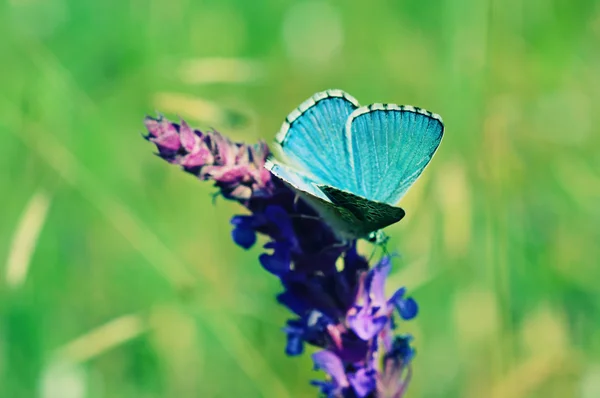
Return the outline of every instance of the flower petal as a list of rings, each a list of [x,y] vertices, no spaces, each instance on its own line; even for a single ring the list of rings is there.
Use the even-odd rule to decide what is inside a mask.
[[[193,131],[186,122],[182,120],[179,128],[180,140],[182,147],[188,152],[193,152],[198,147],[200,143],[200,139]]]
[[[211,164],[213,160],[213,156],[207,148],[203,146],[199,146],[196,150],[183,157],[179,163],[184,167],[189,168],[193,168]]]
[[[251,248],[256,242],[257,238],[255,230],[249,228],[241,227],[237,227],[232,230],[232,237],[235,243],[245,249]]]
[[[304,331],[302,327],[302,322],[298,320],[290,320],[284,330],[287,335],[287,342],[286,346],[285,351],[288,356],[297,356],[303,353],[304,345],[303,337]]]
[[[368,288],[370,293],[369,295],[374,306],[379,307],[385,307],[386,302],[387,302],[385,294],[385,282],[391,268],[390,256],[387,256],[382,258],[380,262],[373,267],[369,273],[371,278],[368,278],[370,285]]]
[[[354,312],[351,310],[349,315],[346,317],[348,325],[356,334],[360,338],[363,340],[369,340],[379,333],[384,327],[388,321],[388,315],[376,316],[370,313],[370,307],[363,307]]]
[[[348,379],[358,398],[363,398],[370,394],[376,387],[376,374],[375,370],[362,368],[357,371],[353,373],[348,374]]]
[[[344,387],[349,386],[349,382],[346,376],[343,364],[340,358],[334,353],[328,350],[323,350],[311,355],[314,363],[315,369],[320,369],[324,371],[333,378],[337,386]]]
[[[291,254],[289,245],[284,242],[270,242],[265,245],[265,248],[270,248],[275,249],[271,255],[265,253],[259,256],[259,260],[262,266],[268,271],[276,275],[282,275],[290,271],[291,263]]]
[[[265,215],[269,221],[276,225],[282,236],[278,237],[280,240],[286,240],[290,242],[294,241],[295,236],[290,216],[283,208],[279,206],[274,206],[272,205],[267,207],[265,211]]]
[[[390,300],[390,303],[395,306],[402,319],[407,320],[413,319],[418,313],[418,306],[416,302],[413,298],[404,298],[405,288],[401,288],[394,294]]]
[[[156,119],[147,116],[144,122],[150,135],[147,139],[154,143],[155,143],[161,154],[164,152],[169,153],[176,153],[181,146],[179,134],[175,126],[167,120],[162,118]]]

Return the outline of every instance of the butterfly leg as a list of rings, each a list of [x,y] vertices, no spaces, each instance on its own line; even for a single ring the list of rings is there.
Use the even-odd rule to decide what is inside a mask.
[[[314,216],[303,214],[293,214],[289,216],[292,218],[298,218],[317,221],[322,221],[322,218],[318,216]]]
[[[343,241],[339,241],[341,242],[334,243],[322,249],[318,254],[322,254],[329,250],[331,250],[348,249],[350,246],[349,242]]]
[[[369,261],[370,263],[375,256],[375,255],[378,249],[381,248],[382,252],[382,257],[387,257],[391,256],[390,252],[387,250],[387,246],[384,244],[380,245],[374,245],[373,249],[370,256],[369,257]]]
[[[300,198],[300,196],[297,192],[294,197],[293,204],[295,209],[298,210],[297,208]]]
[[[390,254],[388,250],[387,249],[387,240],[386,242],[381,244],[382,252],[383,250],[383,255],[387,257],[391,255]]]
[[[368,259],[368,261],[370,264],[375,255],[377,250],[377,246],[374,246],[370,255]]]

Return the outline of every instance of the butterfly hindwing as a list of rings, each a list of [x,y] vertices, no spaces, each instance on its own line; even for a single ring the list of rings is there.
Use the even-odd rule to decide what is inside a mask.
[[[389,205],[384,203],[372,201],[360,196],[329,186],[319,185],[320,190],[326,195],[335,206],[346,209],[355,218],[346,220],[356,225],[357,229],[359,225],[362,230],[358,236],[364,236],[371,232],[388,226],[399,221],[406,215],[402,208]]]
[[[304,102],[287,117],[276,137],[276,141],[279,145],[283,154],[290,165],[311,175],[321,183],[352,191],[356,189],[354,175],[350,169],[349,146],[344,130],[348,118],[353,111],[358,108],[358,102],[350,95],[340,90],[329,90],[315,94]]]
[[[290,186],[322,216],[334,230],[340,232],[342,236],[346,236],[350,239],[368,234],[370,225],[365,229],[364,223],[355,215],[356,211],[355,206],[348,209],[343,205],[344,201],[340,196],[336,195],[337,189],[326,186],[319,187],[311,178],[306,176],[299,172],[279,163],[273,159],[268,159],[264,166],[275,176]],[[332,192],[332,197],[340,199],[340,205],[334,204],[321,188],[323,188]]]
[[[367,107],[362,107],[354,111],[347,120],[346,134],[351,141],[351,167],[358,179],[354,193],[373,201],[393,204],[397,203],[419,176],[432,158],[440,143],[443,135],[443,124],[439,116],[423,109],[410,106],[401,106],[390,104],[374,104]]]

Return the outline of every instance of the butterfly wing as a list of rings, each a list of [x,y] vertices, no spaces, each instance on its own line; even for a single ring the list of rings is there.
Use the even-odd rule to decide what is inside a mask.
[[[290,167],[272,160],[267,162],[266,168],[293,188],[319,212],[337,232],[348,238],[365,237],[371,232],[385,227],[398,221],[404,217],[404,210],[393,205],[401,198],[419,176],[430,161],[441,141],[443,133],[443,124],[439,116],[416,107],[378,104],[360,108],[354,98],[340,90],[328,90],[312,96],[288,116],[276,138],[282,153]]]
[[[358,108],[358,102],[351,96],[341,90],[328,90],[316,94],[304,102],[295,110],[289,114],[276,137],[276,141],[279,145],[287,163],[297,169],[304,171],[320,183],[337,187],[345,190],[352,191],[356,189],[354,178],[347,178],[351,175],[349,153],[350,147],[344,130],[348,118],[353,111]]]
[[[282,180],[296,190],[327,222],[342,239],[355,239],[359,237],[365,237],[371,232],[394,223],[402,219],[405,213],[402,209],[382,203],[377,203],[327,185],[318,185],[310,178],[270,158],[264,165],[273,175]]]
[[[318,188],[314,180],[307,176],[289,167],[282,164],[271,158],[265,162],[265,168],[270,171],[273,175],[282,180],[296,190],[308,194],[325,201],[330,201],[326,195]]]
[[[268,159],[265,164],[265,168],[271,172],[276,177],[280,179],[291,187],[319,213],[342,239],[346,238],[353,239],[361,235],[360,224],[351,211],[344,208],[345,207],[335,205],[310,177],[306,176],[295,170],[272,159]]]
[[[381,202],[393,205],[398,202],[427,166],[437,149],[442,139],[444,127],[440,116],[416,107],[387,104],[375,104],[357,109],[348,118],[345,130],[351,144],[350,167],[357,179],[356,188],[352,192],[376,202]]]
[[[354,218],[346,220],[355,224],[355,229],[354,234],[359,237],[364,237],[370,232],[384,228],[399,221],[404,217],[405,213],[403,209],[384,203],[372,201],[360,196],[328,186],[319,185],[319,187],[331,201],[336,206],[341,207],[349,211]]]

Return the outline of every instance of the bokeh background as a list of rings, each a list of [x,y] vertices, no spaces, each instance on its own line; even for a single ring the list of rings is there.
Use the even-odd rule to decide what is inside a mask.
[[[8,0],[0,4],[0,358],[0,397],[84,398],[171,397],[314,397],[317,393],[307,380],[324,376],[313,371],[309,355],[290,359],[283,354],[284,336],[280,329],[289,314],[273,302],[280,285],[258,265],[259,246],[247,252],[231,243],[229,218],[242,209],[221,199],[212,204],[214,189],[153,156],[153,146],[142,139],[144,116],[159,111],[172,118],[181,116],[200,129],[214,127],[237,141],[271,140],[288,113],[316,91],[341,87],[364,103],[389,102],[422,106],[444,116],[447,135],[430,167],[401,203],[408,217],[388,229],[391,249],[400,252],[388,288],[405,285],[422,306],[418,318],[401,326],[414,335],[418,352],[408,397],[577,397],[600,398],[600,111],[600,2],[591,0],[440,0],[424,2],[374,0],[369,2],[306,0],[150,0]]]

